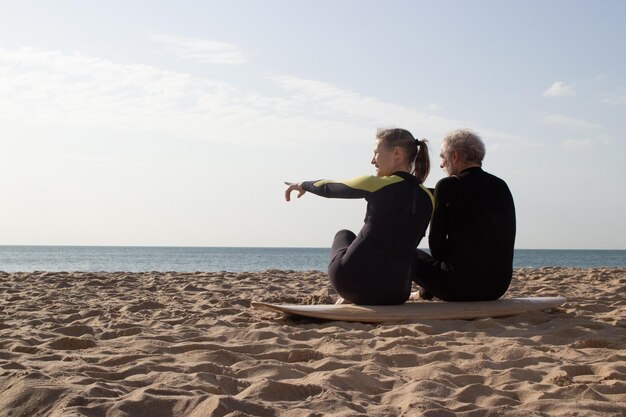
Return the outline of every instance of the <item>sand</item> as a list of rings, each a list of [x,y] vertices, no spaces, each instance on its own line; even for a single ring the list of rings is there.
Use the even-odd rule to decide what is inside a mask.
[[[626,268],[616,269],[516,269],[513,284],[507,296],[567,296],[567,304],[553,310],[497,319],[415,321],[374,325],[299,319],[248,308],[251,300],[312,303],[331,302],[334,297],[324,273],[269,270],[261,273],[0,273],[0,416],[304,416],[626,416]]]

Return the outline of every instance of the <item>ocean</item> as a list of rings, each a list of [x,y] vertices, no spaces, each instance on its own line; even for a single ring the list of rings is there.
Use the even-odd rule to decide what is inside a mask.
[[[257,248],[235,247],[128,247],[116,246],[112,247],[100,246],[0,246],[0,271],[11,272],[54,271],[102,271],[106,272],[121,271],[133,272],[160,271],[190,272],[201,271],[213,272],[218,271],[262,271],[270,269],[291,270],[326,270],[329,248]],[[595,267],[626,267],[626,250],[550,250],[516,249],[514,259],[514,268],[533,268],[553,266],[588,268]]]

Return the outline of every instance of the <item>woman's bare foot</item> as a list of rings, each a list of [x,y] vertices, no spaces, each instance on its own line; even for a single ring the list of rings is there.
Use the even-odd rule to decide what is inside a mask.
[[[352,304],[351,302],[346,300],[342,297],[339,297],[335,303],[335,305],[346,304]]]

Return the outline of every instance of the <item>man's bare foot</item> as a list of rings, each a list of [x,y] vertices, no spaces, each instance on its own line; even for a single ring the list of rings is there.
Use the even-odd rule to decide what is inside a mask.
[[[413,292],[410,294],[409,301],[419,301],[421,299],[419,291],[420,290]]]
[[[421,301],[419,300],[425,301],[432,300],[434,297],[428,292],[423,289],[410,293],[409,301]]]

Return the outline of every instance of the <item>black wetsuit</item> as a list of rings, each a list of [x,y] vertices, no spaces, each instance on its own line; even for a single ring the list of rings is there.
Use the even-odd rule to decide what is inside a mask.
[[[321,196],[332,198],[364,198],[368,204],[363,226],[358,236],[348,230],[340,230],[335,237],[330,254],[329,273],[330,282],[339,295],[354,304],[387,305],[404,303],[409,298],[411,287],[411,269],[416,248],[425,233],[433,211],[433,195],[412,175],[405,172],[397,172],[387,177],[366,176],[340,182],[326,180],[303,182],[302,186],[305,190]]]
[[[492,300],[501,297],[509,287],[512,275],[513,252],[516,229],[515,209],[512,196],[508,187],[504,181],[484,171],[478,166],[463,171],[457,176],[450,176],[439,181],[435,190],[435,208],[430,228],[429,244],[432,257],[422,251],[417,250],[414,281],[428,293],[443,300],[458,301]]]

